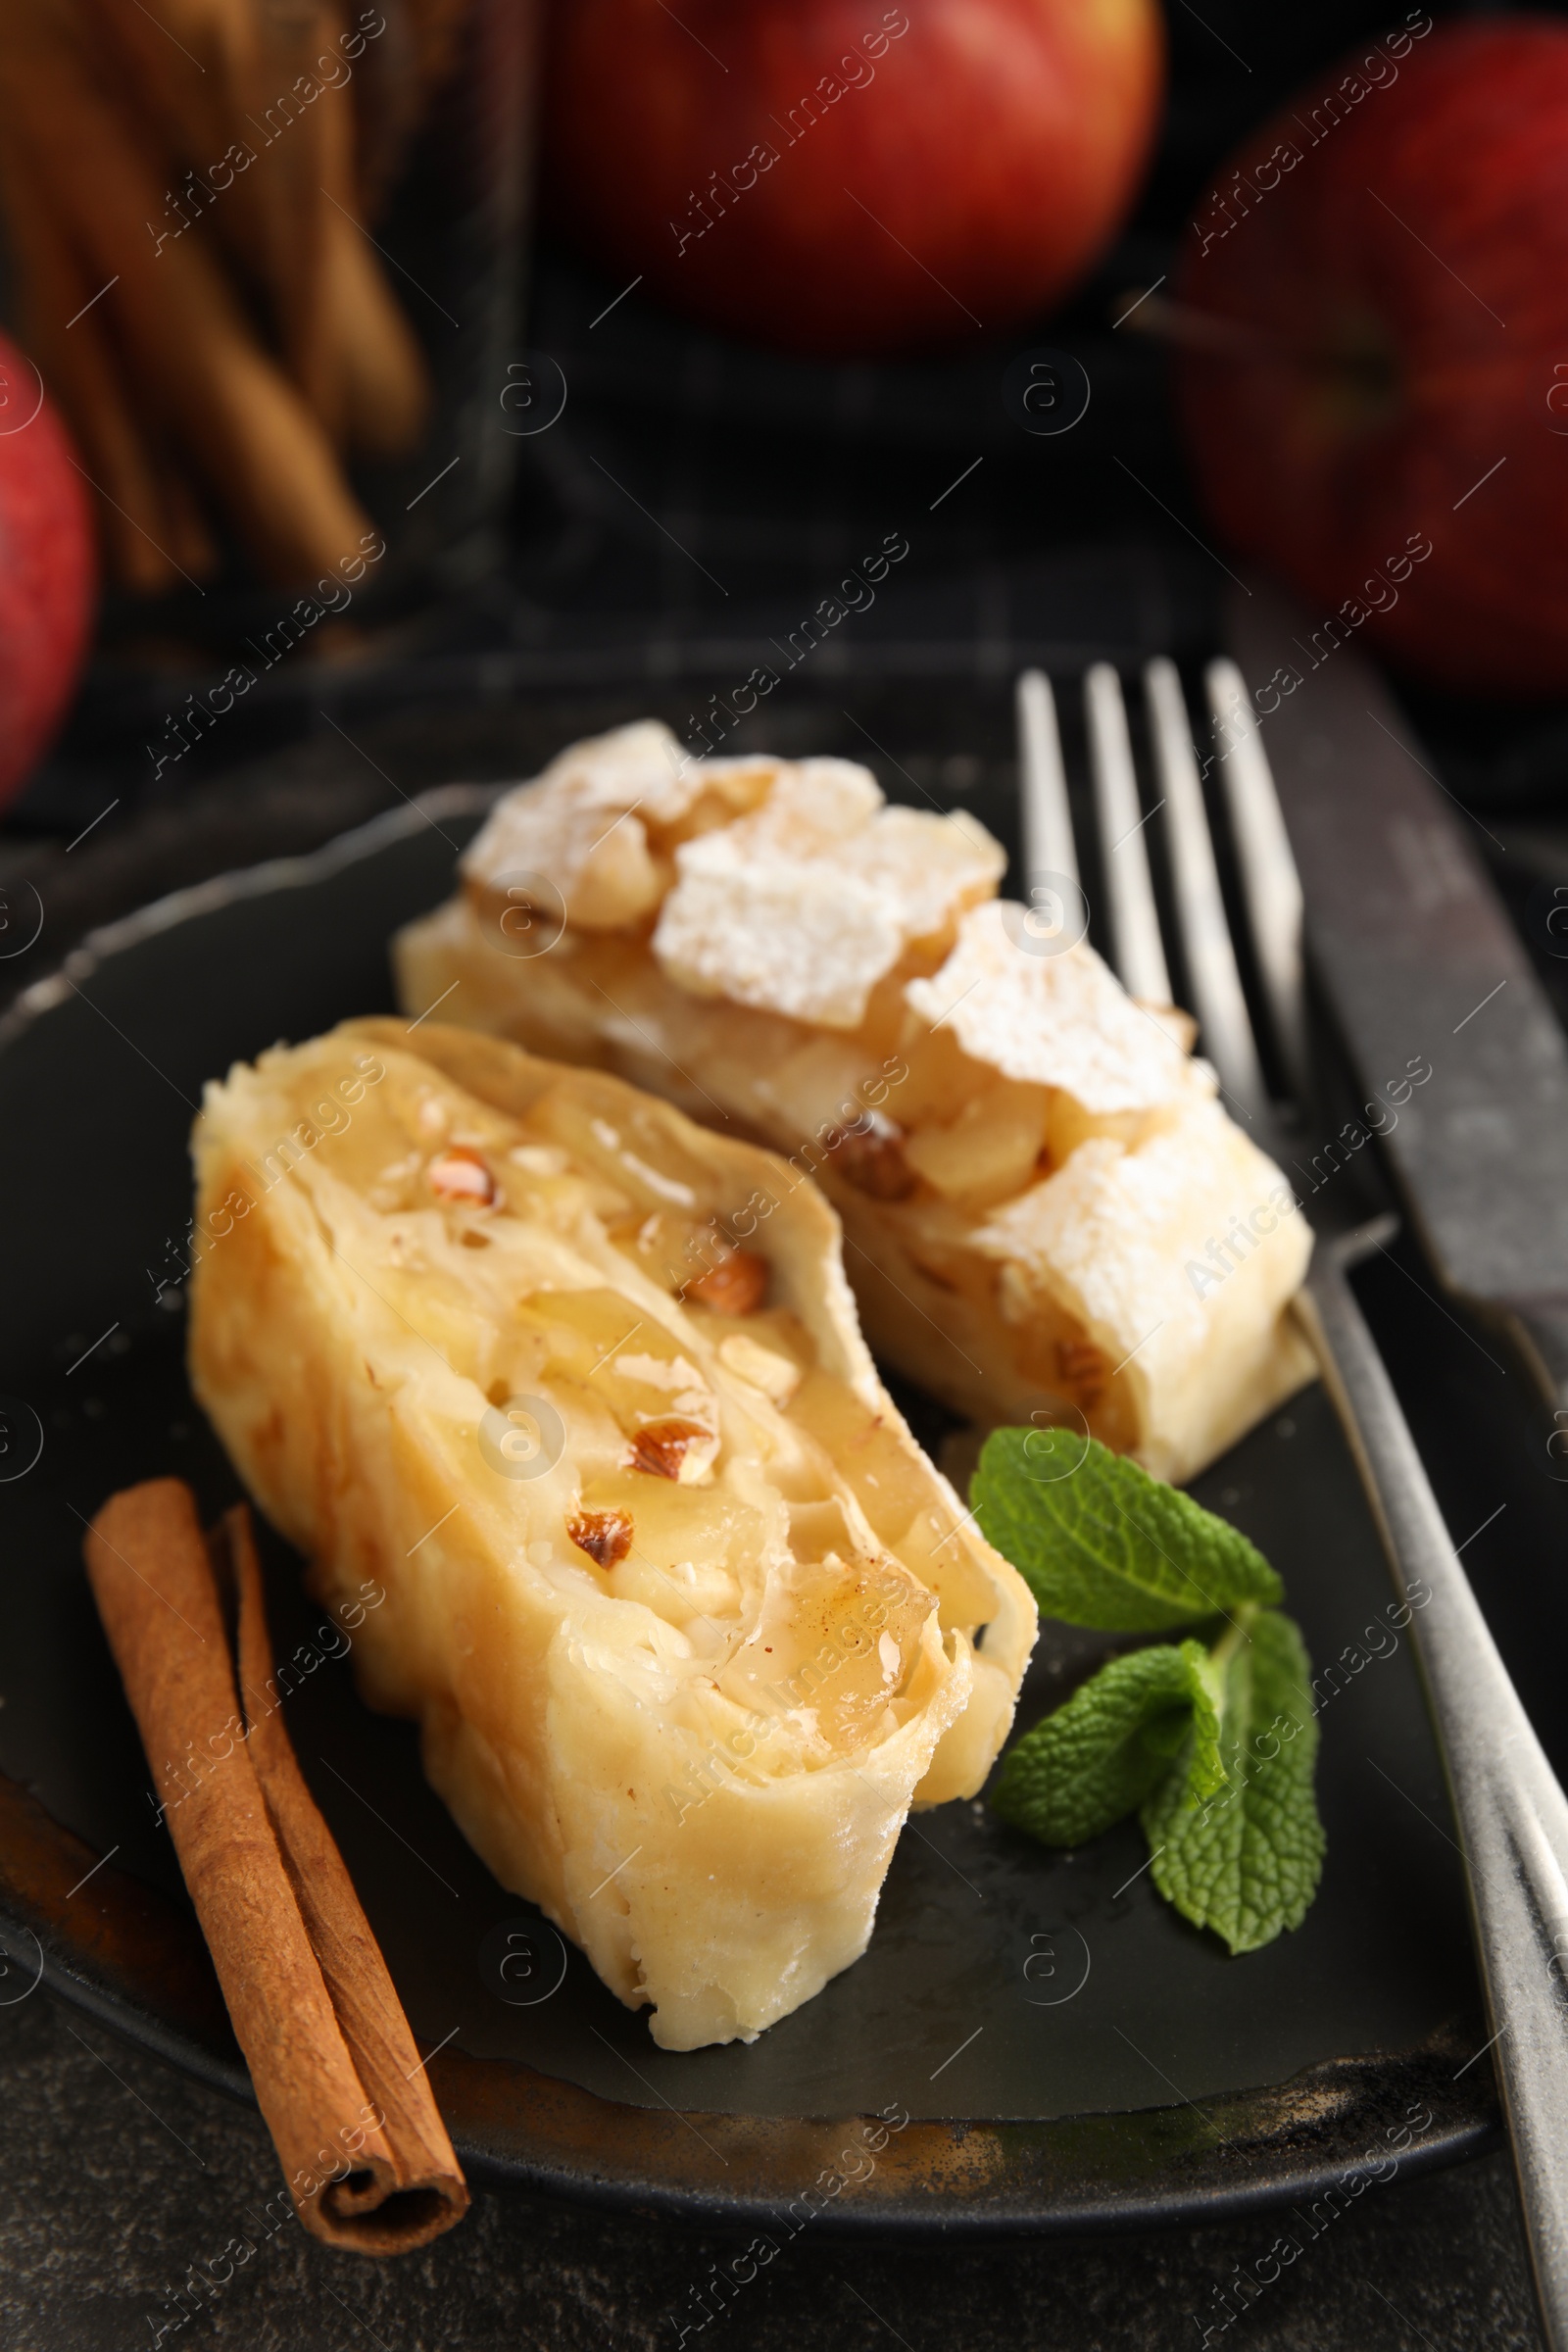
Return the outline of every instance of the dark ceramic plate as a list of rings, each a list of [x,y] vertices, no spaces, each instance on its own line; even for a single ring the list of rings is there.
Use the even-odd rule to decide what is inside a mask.
[[[295,1742],[388,1957],[461,2154],[476,2178],[738,2223],[782,2213],[815,2183],[819,2230],[1003,2230],[1161,2220],[1312,2194],[1348,2171],[1456,2158],[1496,2129],[1489,2067],[1467,2064],[1484,2039],[1446,1801],[1407,1644],[1385,1632],[1370,1662],[1324,1706],[1319,1783],[1329,1857],[1321,1892],[1301,1930],[1240,1961],[1184,1923],[1153,1893],[1130,1824],[1074,1856],[1054,1856],[962,1803],[912,1822],[898,1846],[868,1955],[754,2045],[664,2053],[540,1917],[491,1880],[422,1781],[412,1728],[364,1709],[342,1659],[322,1661],[290,1702]],[[243,2096],[249,2090],[79,1564],[82,1525],[112,1489],[160,1473],[185,1475],[215,1514],[238,1490],[184,1383],[177,1271],[188,1200],[186,1136],[204,1079],[270,1045],[391,1004],[386,936],[440,896],[487,795],[453,787],[315,854],[199,886],[99,934],[0,1024],[0,1198],[5,1200],[0,1501],[0,2005],[45,1982],[123,2034]],[[1238,1446],[1197,1485],[1276,1561],[1319,1661],[1387,1624],[1391,1589],[1348,1455],[1315,1389]],[[1024,1725],[1058,1700],[1095,1654],[1089,1638],[1047,1626],[1020,1711]],[[271,1540],[267,1558],[280,1653],[315,1628],[291,1553]],[[865,2178],[841,2185],[857,2118],[907,2114]]]

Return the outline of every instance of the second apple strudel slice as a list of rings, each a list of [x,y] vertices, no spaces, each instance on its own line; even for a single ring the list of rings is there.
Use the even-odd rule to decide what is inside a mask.
[[[1042,939],[1022,906],[996,900],[1004,853],[972,818],[888,807],[869,772],[842,760],[691,760],[662,724],[644,722],[575,747],[500,802],[463,860],[458,895],[400,933],[394,951],[402,1001],[564,1059],[613,1069],[711,1124],[767,1141],[827,1192],[845,1224],[848,1269],[872,1347],[917,1384],[982,1424],[1078,1415],[1093,1434],[1171,1480],[1193,1476],[1312,1375],[1312,1358],[1286,1311],[1307,1264],[1311,1237],[1283,1176],[1225,1113],[1209,1067],[1190,1056],[1186,1016],[1132,1001],[1091,947]],[[759,1230],[774,1208],[762,1196],[740,1212],[737,1239]]]

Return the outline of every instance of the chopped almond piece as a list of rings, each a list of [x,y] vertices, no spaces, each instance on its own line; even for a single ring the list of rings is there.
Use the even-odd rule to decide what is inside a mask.
[[[869,1112],[864,1129],[839,1130],[833,1162],[851,1184],[872,1199],[890,1200],[905,1199],[912,1192],[918,1179],[905,1157],[906,1130],[880,1112]]]
[[[1104,1352],[1088,1341],[1064,1341],[1056,1343],[1056,1360],[1063,1384],[1084,1409],[1092,1409],[1101,1399],[1110,1368]]]
[[[735,1316],[750,1314],[761,1305],[766,1294],[770,1270],[767,1260],[759,1253],[739,1248],[728,1251],[706,1272],[686,1285],[687,1296],[719,1313]]]
[[[573,1544],[591,1557],[599,1567],[606,1569],[615,1566],[630,1551],[634,1524],[628,1514],[617,1509],[582,1510],[566,1520],[566,1531]]]
[[[426,1173],[431,1190],[443,1200],[489,1206],[498,1199],[498,1190],[494,1176],[480,1154],[469,1147],[458,1145],[450,1148],[431,1160]]]
[[[710,1433],[695,1421],[672,1419],[646,1424],[631,1439],[631,1466],[645,1474],[689,1484],[694,1472],[687,1467],[694,1448],[710,1446]]]

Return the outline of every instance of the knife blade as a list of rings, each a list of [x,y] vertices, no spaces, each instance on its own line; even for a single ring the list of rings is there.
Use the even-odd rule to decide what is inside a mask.
[[[1313,972],[1372,1102],[1380,1091],[1394,1114],[1382,1144],[1401,1200],[1440,1279],[1482,1315],[1506,1321],[1552,1407],[1568,1406],[1568,1039],[1490,879],[1480,848],[1486,829],[1448,794],[1378,670],[1352,642],[1334,642],[1271,590],[1232,607],[1230,634],[1283,808],[1304,893],[1306,946]],[[1431,1063],[1431,1077],[1403,1094],[1412,1064]]]

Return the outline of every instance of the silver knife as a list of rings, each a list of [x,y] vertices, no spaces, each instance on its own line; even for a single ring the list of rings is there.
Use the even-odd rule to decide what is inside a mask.
[[[1554,1408],[1568,1407],[1568,1039],[1488,875],[1481,847],[1487,830],[1448,794],[1378,671],[1353,641],[1336,642],[1270,591],[1232,607],[1230,636],[1281,800],[1304,893],[1308,949],[1317,981],[1348,1045],[1405,1209],[1437,1272],[1457,1297],[1488,1319],[1504,1321]],[[1430,1077],[1412,1083],[1411,1065],[1430,1064]]]

